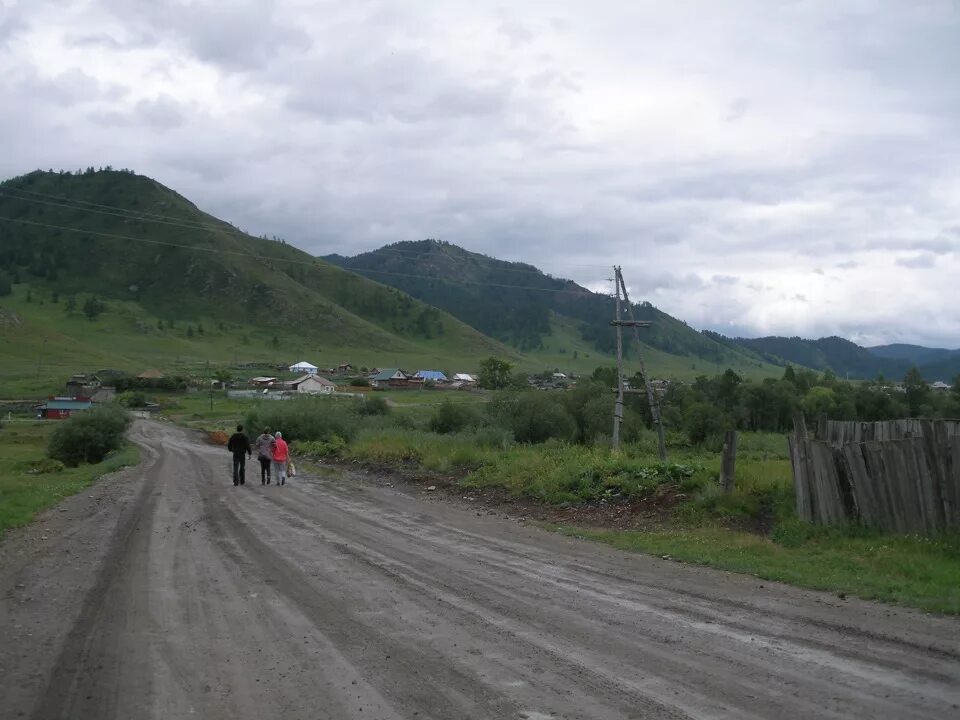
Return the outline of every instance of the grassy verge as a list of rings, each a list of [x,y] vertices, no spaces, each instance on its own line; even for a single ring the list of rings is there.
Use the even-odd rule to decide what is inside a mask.
[[[55,423],[49,421],[44,423],[24,422],[11,423],[0,430],[0,445],[3,457],[0,463],[0,536],[9,528],[22,526],[30,522],[38,512],[87,487],[103,475],[138,462],[139,454],[136,446],[128,445],[98,464],[67,468],[57,471],[50,465],[44,468],[41,464],[46,456],[47,441]],[[49,472],[36,472],[40,469],[54,469]]]
[[[620,531],[560,526],[552,526],[557,532],[602,542],[624,550],[664,555],[675,559],[809,588],[902,604],[933,612],[960,614],[960,534],[934,538],[883,535],[858,528],[842,529],[816,529],[791,523],[780,526],[779,533],[789,537],[766,537],[719,527],[686,527],[650,532]]]
[[[684,499],[648,530],[622,530],[566,525],[548,525],[559,532],[601,542],[626,550],[663,555],[689,562],[809,588],[902,604],[929,611],[960,614],[960,534],[934,538],[885,535],[862,527],[818,528],[793,519],[793,489],[789,462],[782,436],[744,434],[738,459],[736,491],[722,495],[716,482],[720,457],[711,453],[674,452],[670,463],[662,465],[643,443],[615,457],[606,449],[558,444],[520,445],[494,433],[492,428],[443,436],[414,429],[389,429],[363,430],[337,454],[343,459],[426,470],[452,475],[463,488],[497,488],[550,505],[580,505],[655,497],[666,491]]]

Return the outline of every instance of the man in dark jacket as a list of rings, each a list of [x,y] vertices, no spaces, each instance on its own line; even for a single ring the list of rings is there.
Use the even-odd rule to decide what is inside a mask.
[[[252,457],[252,451],[251,444],[248,437],[243,432],[243,426],[238,424],[237,431],[230,438],[227,445],[228,450],[232,453],[233,461],[233,482],[234,486],[245,484],[245,454]]]

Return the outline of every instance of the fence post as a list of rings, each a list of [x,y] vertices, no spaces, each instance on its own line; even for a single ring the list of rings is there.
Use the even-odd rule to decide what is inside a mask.
[[[720,475],[720,482],[723,492],[727,494],[731,493],[734,487],[735,479],[736,448],[737,442],[737,432],[732,430],[725,433],[721,462]]]

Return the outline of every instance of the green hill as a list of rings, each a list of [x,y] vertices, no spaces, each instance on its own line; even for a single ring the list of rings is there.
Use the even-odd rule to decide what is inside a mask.
[[[615,351],[615,335],[609,326],[614,314],[613,298],[586,289],[569,280],[554,278],[525,263],[508,262],[465,250],[450,243],[426,240],[415,242],[400,242],[350,258],[334,254],[323,259],[388,284],[446,311],[483,332],[534,356],[556,358],[559,347],[568,350],[568,364],[573,352],[611,357]],[[643,330],[644,353],[654,373],[689,376],[729,367],[748,375],[779,373],[750,349],[717,341],[712,335],[699,332],[644,301],[633,306],[637,319],[653,321],[651,328]],[[632,350],[629,342],[624,346],[628,358]]]
[[[872,379],[882,374],[889,379],[901,379],[911,367],[916,366],[927,381],[949,380],[960,373],[960,351],[909,345],[891,345],[866,348],[838,336],[810,340],[794,337],[769,336],[758,338],[738,338],[733,341],[751,349],[770,362],[787,362],[820,370],[830,370],[839,376],[861,379]]]
[[[281,241],[253,237],[203,212],[183,197],[153,180],[127,171],[89,170],[81,174],[36,172],[0,183],[0,295],[12,286],[14,292],[0,299],[0,383],[8,383],[39,366],[43,376],[58,362],[58,371],[90,369],[92,365],[132,370],[177,363],[270,360],[280,365],[307,358],[319,365],[349,361],[355,364],[415,366],[445,362],[472,369],[490,353],[519,360],[516,352],[444,312],[400,292],[317,259]],[[89,301],[104,303],[104,311],[90,321],[82,310]]]

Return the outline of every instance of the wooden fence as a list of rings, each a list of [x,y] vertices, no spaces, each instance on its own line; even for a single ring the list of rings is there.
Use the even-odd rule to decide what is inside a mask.
[[[795,419],[795,432],[789,439],[798,517],[819,524],[833,524],[849,520],[862,522],[891,532],[930,534],[949,528],[960,528],[960,420],[899,420],[876,423],[821,421],[818,425],[818,438],[810,439],[802,417]]]

